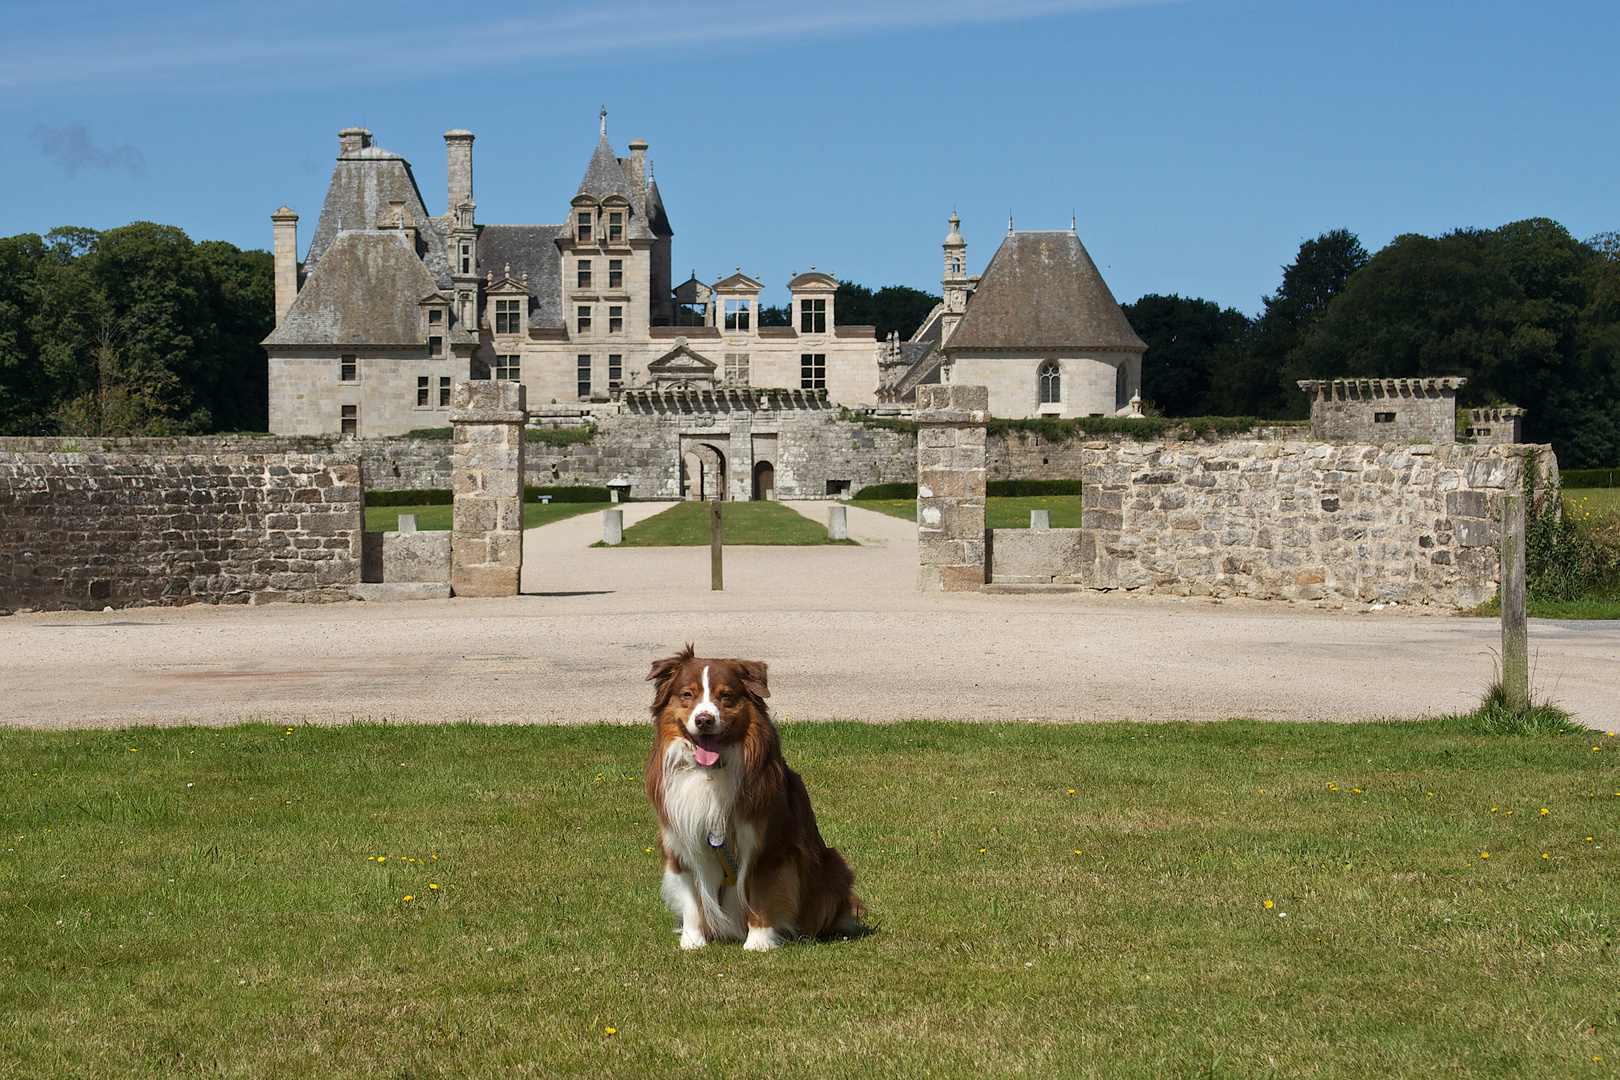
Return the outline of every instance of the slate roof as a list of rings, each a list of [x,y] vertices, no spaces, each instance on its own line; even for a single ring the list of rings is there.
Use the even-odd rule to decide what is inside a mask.
[[[478,252],[480,275],[504,275],[509,264],[512,278],[520,280],[526,271],[533,300],[530,311],[530,325],[540,327],[561,327],[565,324],[562,300],[561,253],[554,241],[568,232],[566,225],[513,226],[509,225],[483,225],[479,227]]]
[[[588,195],[600,201],[612,195],[622,196],[630,203],[631,208],[625,234],[628,239],[654,239],[654,231],[648,226],[646,209],[627,173],[629,159],[618,159],[604,130],[591,159],[576,195]]]
[[[374,229],[388,211],[392,201],[402,201],[409,221],[420,231],[426,250],[422,261],[439,288],[453,284],[445,250],[446,219],[430,218],[407,160],[374,145],[339,155],[304,265],[306,277],[314,272],[341,231]]]
[[[1070,231],[1022,231],[1009,234],[990,262],[968,304],[963,318],[946,344],[946,349],[1086,349],[1144,351],[1147,347],[1135,333],[1076,234]]]
[[[649,179],[645,211],[649,227],[657,237],[671,237],[673,234],[656,181]]]
[[[265,341],[265,345],[423,345],[419,301],[438,289],[402,230],[346,230],[331,243],[297,295],[278,328]]]

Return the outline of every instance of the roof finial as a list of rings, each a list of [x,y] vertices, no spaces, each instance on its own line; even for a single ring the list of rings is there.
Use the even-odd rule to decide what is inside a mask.
[[[654,180],[653,163],[649,157],[647,164],[647,174],[648,182],[651,183],[655,182]]]
[[[1071,233],[1076,232],[1076,215],[1071,211]]]
[[[1009,210],[1009,217],[1008,234],[1010,235],[1014,232],[1013,225],[1013,216],[1011,210]]]
[[[606,137],[606,121],[607,111],[604,104],[600,110],[600,135]]]

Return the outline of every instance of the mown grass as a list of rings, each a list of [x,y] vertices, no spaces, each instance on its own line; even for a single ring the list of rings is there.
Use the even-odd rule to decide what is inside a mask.
[[[722,542],[726,545],[780,545],[803,546],[827,544],[854,545],[854,540],[829,540],[826,523],[813,520],[779,503],[763,501],[727,502],[722,504]],[[708,546],[710,542],[710,508],[707,502],[688,501],[680,503],[625,530],[623,546]]]
[[[413,513],[418,514],[418,529],[422,531],[450,530],[452,526],[452,505],[430,505],[426,506],[403,506],[369,507],[365,508],[365,528],[369,533],[397,530],[398,515]],[[615,504],[605,503],[524,503],[524,528],[531,528],[579,515],[603,510]]]
[[[1567,511],[1582,514],[1607,515],[1620,513],[1620,488],[1587,488],[1585,489],[1567,489],[1562,492],[1563,500]]]
[[[986,498],[986,525],[990,528],[1028,528],[1030,524],[1029,511],[1044,509],[1050,511],[1050,528],[1079,528],[1081,524],[1081,504],[1078,496],[1019,496],[1019,497]],[[856,507],[873,510],[909,520],[916,521],[916,500],[903,499],[899,500],[859,500],[849,503]]]
[[[640,777],[649,735],[643,727],[306,726],[53,733],[0,730],[0,1076],[666,1076],[1491,1077],[1612,1076],[1620,1049],[1616,920],[1620,910],[1618,739],[1584,734],[1492,739],[1458,720],[1360,725],[1225,723],[1201,725],[786,725],[784,747],[812,790],[824,834],[855,866],[875,931],[856,940],[796,944],[762,957],[728,944],[683,954],[658,896],[659,861]]]

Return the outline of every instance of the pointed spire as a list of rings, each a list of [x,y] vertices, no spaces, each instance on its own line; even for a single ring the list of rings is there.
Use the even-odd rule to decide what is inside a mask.
[[[600,135],[606,138],[606,123],[607,111],[604,104],[600,110],[599,118],[600,120]]]
[[[953,212],[948,220],[950,225],[950,231],[944,243],[948,245],[956,245],[965,244],[959,230],[960,219],[953,208]]]
[[[1014,230],[1013,225],[1013,216],[1011,211],[1009,209],[1008,228],[1008,235],[1011,236]]]

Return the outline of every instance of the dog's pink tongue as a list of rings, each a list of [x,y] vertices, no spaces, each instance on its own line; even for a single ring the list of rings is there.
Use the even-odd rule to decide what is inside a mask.
[[[720,758],[720,747],[719,740],[711,735],[703,735],[694,740],[694,750],[695,758],[698,764],[705,767],[711,767],[717,764]]]

